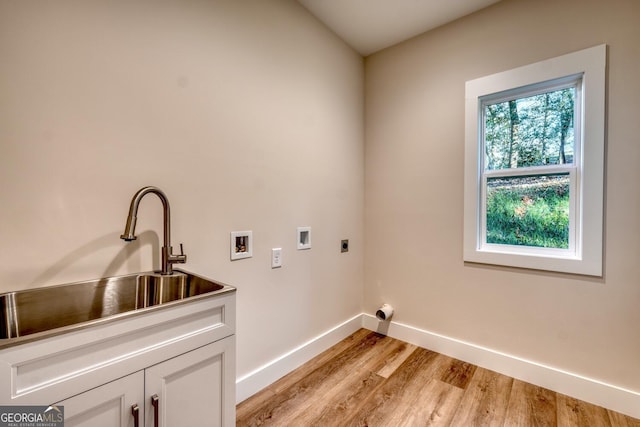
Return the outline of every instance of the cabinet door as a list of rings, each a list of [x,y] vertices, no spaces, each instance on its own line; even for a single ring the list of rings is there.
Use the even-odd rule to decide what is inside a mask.
[[[65,427],[130,427],[143,426],[144,407],[144,373],[141,371],[98,387],[57,403],[55,404],[64,406],[65,422]],[[139,405],[139,424],[135,424],[131,409],[135,405]]]
[[[235,426],[235,336],[231,336],[148,368],[145,372],[146,415],[146,427],[200,427]],[[154,395],[158,397],[158,424],[155,424],[155,409],[151,402]]]

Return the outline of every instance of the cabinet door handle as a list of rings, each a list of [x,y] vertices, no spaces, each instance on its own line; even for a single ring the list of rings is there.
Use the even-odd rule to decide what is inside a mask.
[[[151,398],[151,402],[154,409],[153,408],[154,414],[154,427],[158,427],[159,425],[159,398],[157,394],[154,394]]]
[[[134,419],[134,427],[139,427],[139,406],[136,404],[134,404],[131,408],[131,412]]]

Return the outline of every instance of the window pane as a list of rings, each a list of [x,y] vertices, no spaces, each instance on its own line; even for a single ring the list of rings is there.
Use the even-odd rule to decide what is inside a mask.
[[[486,243],[565,249],[569,249],[569,197],[570,179],[568,174],[563,174],[492,178],[487,178],[486,213]]]
[[[573,163],[574,145],[574,106],[576,91],[575,86],[563,89],[483,106],[485,161],[485,170],[491,170]]]

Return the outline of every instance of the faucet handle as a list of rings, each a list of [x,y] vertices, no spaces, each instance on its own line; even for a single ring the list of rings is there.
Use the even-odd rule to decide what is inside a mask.
[[[183,245],[184,244],[180,243],[180,253],[179,255],[175,255],[171,254],[170,258],[170,262],[175,263],[186,263],[187,256],[184,253],[183,249]]]

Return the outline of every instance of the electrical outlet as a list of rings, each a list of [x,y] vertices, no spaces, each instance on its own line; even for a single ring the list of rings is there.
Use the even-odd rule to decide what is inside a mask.
[[[282,248],[273,248],[272,250],[271,267],[274,268],[278,268],[282,267]]]

